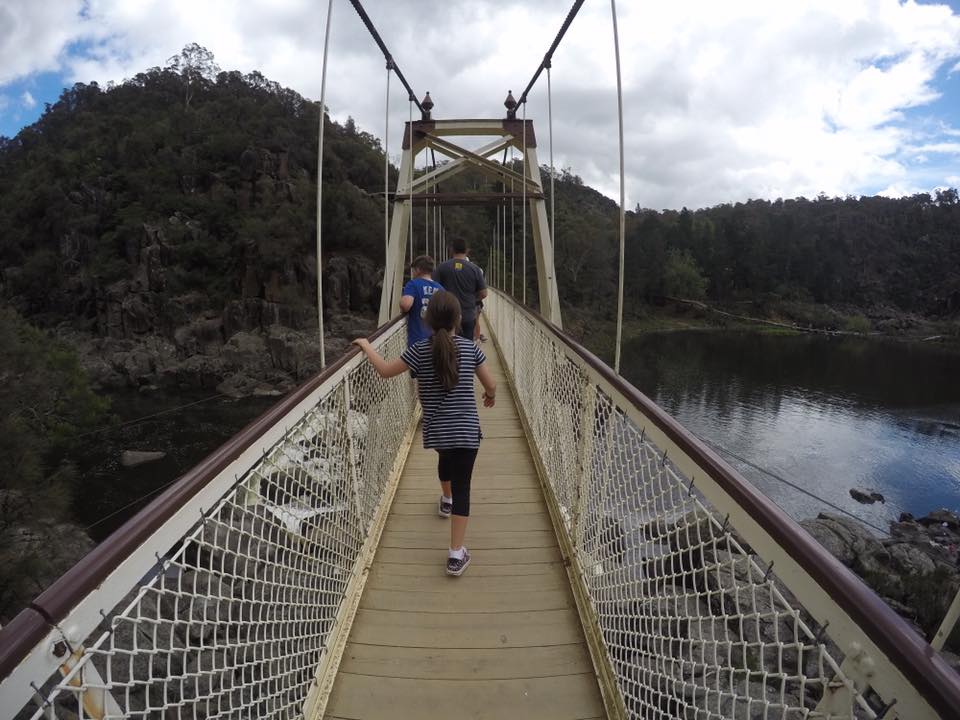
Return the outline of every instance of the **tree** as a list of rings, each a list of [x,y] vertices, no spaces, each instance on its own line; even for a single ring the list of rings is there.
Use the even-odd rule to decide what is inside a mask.
[[[703,276],[697,263],[687,250],[682,251],[675,248],[669,248],[663,274],[664,294],[668,296],[686,299],[703,299],[708,281]]]
[[[190,103],[198,87],[215,82],[220,69],[216,63],[213,53],[196,43],[187,44],[179,55],[170,56],[166,68],[181,76],[184,86],[184,109],[189,109]]]

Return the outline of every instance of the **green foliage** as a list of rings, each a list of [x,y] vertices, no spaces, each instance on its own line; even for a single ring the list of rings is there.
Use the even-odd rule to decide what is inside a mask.
[[[669,249],[663,271],[663,293],[669,296],[687,299],[703,299],[708,281],[703,276],[697,263],[688,250],[679,250],[675,248]]]
[[[117,281],[136,282],[144,276],[145,246],[160,243],[166,286],[154,284],[148,290],[168,296],[190,291],[201,292],[214,312],[244,293],[263,295],[269,278],[278,273],[290,287],[284,294],[310,303],[316,279],[300,260],[315,252],[318,105],[256,73],[221,72],[210,52],[192,43],[163,68],[153,68],[109,89],[80,83],[65,91],[36,123],[0,145],[0,265],[4,270],[3,296],[28,316],[49,326],[64,321],[87,326],[98,322],[97,303]],[[324,159],[324,251],[358,253],[382,262],[383,201],[369,193],[382,190],[384,156],[378,141],[349,122],[346,128],[326,119]]]
[[[871,332],[872,328],[872,324],[865,316],[858,314],[846,318],[843,324],[846,331],[864,334]]]
[[[69,516],[68,507],[74,492],[75,473],[67,458],[77,447],[79,433],[104,421],[108,403],[93,393],[75,355],[70,350],[27,323],[12,308],[0,307],[0,462],[4,466],[3,482],[0,488],[0,546],[7,550],[0,565],[0,617],[5,621],[37,592],[47,564],[56,560],[32,543],[25,542],[26,538],[40,536],[52,522]]]

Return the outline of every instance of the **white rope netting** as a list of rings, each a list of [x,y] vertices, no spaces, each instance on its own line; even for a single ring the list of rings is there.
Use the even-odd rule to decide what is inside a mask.
[[[359,357],[339,380],[321,388],[318,402],[301,417],[284,419],[290,425],[282,439],[256,462],[185,537],[171,540],[170,549],[123,600],[89,638],[70,674],[49,682],[32,717],[87,718],[109,690],[104,718],[299,718],[351,578],[360,571],[361,552],[378,509],[385,500],[388,480],[415,417],[415,396],[409,379],[383,380]],[[405,346],[405,327],[401,324],[377,343],[385,357],[397,357]]]

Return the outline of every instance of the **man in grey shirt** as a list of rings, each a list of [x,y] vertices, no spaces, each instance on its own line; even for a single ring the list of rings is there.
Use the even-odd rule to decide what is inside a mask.
[[[433,276],[434,280],[456,296],[460,302],[462,315],[459,335],[472,341],[474,337],[474,330],[477,319],[477,302],[488,295],[482,270],[468,260],[466,242],[461,238],[455,238],[451,244],[453,257],[439,265]]]

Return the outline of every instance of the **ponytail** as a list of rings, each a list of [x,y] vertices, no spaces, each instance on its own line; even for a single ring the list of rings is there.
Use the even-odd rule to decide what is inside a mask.
[[[431,345],[433,366],[435,375],[440,381],[445,390],[449,392],[456,386],[459,378],[459,372],[458,351],[450,332],[444,329],[433,333]]]
[[[428,305],[425,320],[434,332],[431,341],[431,353],[434,372],[446,391],[450,391],[457,385],[459,378],[459,364],[458,351],[452,335],[460,323],[461,313],[458,298],[448,291],[440,290],[433,294]]]

